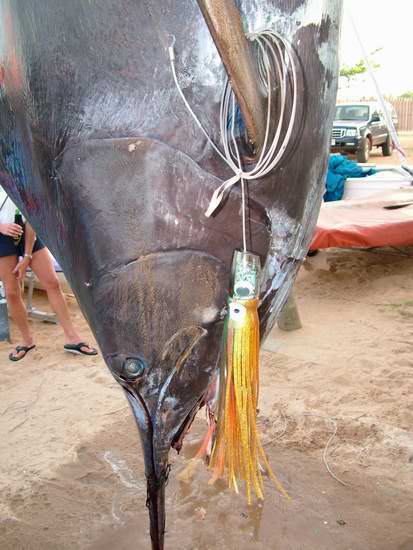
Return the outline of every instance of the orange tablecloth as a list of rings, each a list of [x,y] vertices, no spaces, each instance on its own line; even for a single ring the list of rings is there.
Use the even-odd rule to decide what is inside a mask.
[[[321,208],[314,236],[309,250],[334,247],[345,248],[363,248],[387,246],[400,246],[413,245],[413,187],[401,190],[383,192],[367,199],[357,201],[353,200],[324,203]],[[401,208],[389,209],[388,207],[400,206],[405,205]]]

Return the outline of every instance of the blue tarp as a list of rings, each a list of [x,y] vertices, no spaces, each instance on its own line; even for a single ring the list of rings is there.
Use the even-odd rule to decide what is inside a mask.
[[[345,182],[348,177],[352,177],[357,178],[371,175],[377,172],[374,168],[362,168],[355,162],[347,159],[346,157],[339,154],[330,155],[326,183],[326,191],[323,198],[325,202],[341,200],[344,193],[344,188]]]

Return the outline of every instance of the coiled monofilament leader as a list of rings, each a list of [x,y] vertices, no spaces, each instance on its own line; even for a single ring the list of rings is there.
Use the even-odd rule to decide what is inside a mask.
[[[260,83],[267,97],[266,130],[262,150],[254,167],[249,172],[243,169],[241,157],[235,135],[235,113],[236,99],[227,76],[221,100],[220,117],[220,128],[223,151],[218,148],[209,135],[187,101],[178,80],[176,72],[174,45],[170,46],[169,53],[173,77],[179,93],[187,109],[213,148],[233,171],[235,175],[222,183],[214,192],[205,215],[209,218],[221,203],[226,192],[234,185],[241,181],[242,198],[243,236],[244,251],[246,251],[246,240],[245,219],[246,213],[245,190],[244,182],[261,178],[268,174],[276,167],[283,155],[291,138],[296,115],[297,99],[297,73],[293,54],[290,44],[280,35],[271,29],[249,34],[248,38],[258,46],[258,63]],[[275,80],[280,90],[280,111],[278,121],[274,129],[274,135],[270,137],[272,124],[271,117],[272,91]],[[291,69],[291,108],[287,124],[286,108],[289,77]],[[280,143],[282,127],[287,127],[284,137]],[[231,111],[231,125],[227,123]]]

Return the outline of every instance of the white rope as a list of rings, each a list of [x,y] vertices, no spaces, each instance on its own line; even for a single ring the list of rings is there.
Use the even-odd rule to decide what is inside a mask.
[[[402,147],[393,122],[389,112],[384,98],[370,62],[368,56],[354,20],[349,10],[348,15],[363,56],[366,67],[375,87],[379,101],[380,102],[386,124],[388,128],[395,148],[399,156],[401,166],[401,170],[399,170],[404,176],[408,175],[411,179],[412,174],[408,167],[406,166],[407,160],[405,153]]]
[[[258,45],[258,64],[260,84],[267,96],[266,128],[263,145],[259,158],[253,169],[249,171],[244,171],[240,154],[235,135],[235,111],[236,99],[227,76],[221,98],[220,117],[220,128],[223,152],[217,147],[187,101],[178,80],[176,72],[174,45],[169,47],[169,54],[173,78],[178,91],[187,109],[215,151],[234,172],[234,176],[223,182],[214,192],[205,215],[210,218],[222,201],[226,193],[237,183],[241,182],[242,209],[243,246],[246,251],[246,212],[245,183],[251,180],[262,178],[274,169],[282,157],[290,141],[295,120],[297,104],[297,74],[294,59],[291,48],[287,41],[275,31],[265,30],[247,36]],[[278,123],[270,140],[271,122],[272,77],[273,68],[275,68],[276,77],[280,84],[280,113]],[[292,78],[291,87],[292,105],[284,138],[280,144],[281,131],[286,122],[285,118],[289,70],[290,68]],[[232,112],[231,128],[229,133],[228,123],[230,108]]]

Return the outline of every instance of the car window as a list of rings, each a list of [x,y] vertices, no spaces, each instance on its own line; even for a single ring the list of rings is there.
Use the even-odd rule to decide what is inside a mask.
[[[335,120],[361,121],[365,121],[369,119],[369,106],[351,105],[337,105],[336,107],[336,111]]]

